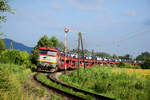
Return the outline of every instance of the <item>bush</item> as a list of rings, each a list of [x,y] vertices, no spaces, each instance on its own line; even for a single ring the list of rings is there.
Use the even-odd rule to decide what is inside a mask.
[[[121,67],[125,67],[125,63],[124,62],[120,62],[118,66]]]
[[[35,47],[33,51],[32,49],[32,54],[30,56],[31,61],[34,65],[35,64],[37,63],[38,55],[38,49],[36,48]]]
[[[118,65],[118,67],[123,68],[127,68],[140,69],[142,67],[138,65],[137,66],[133,66],[133,65],[122,62],[121,61]]]
[[[5,45],[3,39],[0,39],[0,54],[4,49],[5,51]]]
[[[148,58],[143,62],[145,63],[141,64],[141,67],[144,69],[150,69],[150,58]]]
[[[28,67],[32,66],[31,65],[31,63],[29,55],[26,51],[12,50],[6,50],[2,52],[0,56],[0,60],[1,58],[0,63],[7,63],[20,65],[24,65]]]

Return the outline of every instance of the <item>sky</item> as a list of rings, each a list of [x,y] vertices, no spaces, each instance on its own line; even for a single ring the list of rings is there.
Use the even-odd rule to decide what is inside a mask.
[[[7,18],[7,23],[2,23],[0,27],[0,31],[6,34],[5,38],[9,38],[16,41],[28,46],[33,47],[37,44],[37,42],[43,35],[47,35],[50,39],[51,36],[56,36],[60,41],[64,41],[64,28],[67,27],[70,29],[76,30],[76,32],[68,32],[68,48],[77,48],[78,32],[82,32],[84,44],[84,48],[90,50],[106,52],[112,54],[122,55],[126,54],[130,54],[134,56],[139,55],[141,52],[148,51],[150,52],[150,44],[149,46],[150,40],[150,0],[10,0],[9,4],[10,4],[15,13],[13,14],[7,14],[6,12]]]

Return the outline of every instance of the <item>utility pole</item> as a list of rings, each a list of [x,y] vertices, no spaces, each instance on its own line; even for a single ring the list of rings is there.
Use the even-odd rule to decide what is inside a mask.
[[[81,41],[80,35],[81,33],[79,31],[78,36],[78,57],[77,70],[77,74],[79,78],[79,73],[80,61],[80,39]]]
[[[11,41],[10,39],[10,49],[13,49],[12,39]]]
[[[83,58],[84,68],[84,72],[85,70],[85,66],[86,68],[85,61],[85,55],[84,50],[82,37],[82,33],[80,33],[81,45]]]
[[[85,63],[84,52],[83,47],[82,34],[80,31],[78,34],[78,57],[77,70],[77,74],[79,78],[79,74],[80,60],[80,42],[81,44],[82,52],[84,65],[84,72],[85,70]]]
[[[94,56],[94,49],[92,49],[92,56]]]

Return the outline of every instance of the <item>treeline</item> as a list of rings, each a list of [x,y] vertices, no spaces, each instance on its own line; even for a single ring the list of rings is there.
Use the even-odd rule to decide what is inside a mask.
[[[25,65],[29,67],[33,66],[32,65],[37,63],[38,53],[38,49],[41,47],[47,46],[51,47],[58,48],[58,49],[63,51],[64,49],[64,43],[60,41],[54,36],[50,37],[52,38],[47,38],[49,37],[45,35],[41,37],[37,43],[37,44],[32,51],[32,52],[33,53],[29,54],[25,51],[14,50],[13,48],[13,50],[9,50],[5,48],[5,45],[3,39],[0,39],[0,60],[1,58],[0,62],[3,63],[12,63],[20,65]],[[85,55],[94,56],[102,57],[103,58],[108,58],[106,57],[111,58],[118,59],[135,60],[140,60],[144,61],[144,65],[141,64],[142,68],[150,68],[150,53],[148,52],[144,52],[139,55],[135,58],[133,59],[131,55],[129,54],[127,54],[123,56],[117,56],[116,54],[110,55],[109,53],[103,52],[96,52],[90,51],[86,49],[84,51]],[[68,50],[68,51],[73,53],[77,53],[77,49],[72,49],[74,50]]]
[[[117,56],[116,54],[110,55],[109,53],[103,52],[96,52],[95,51],[94,56],[104,57],[108,57],[116,59],[120,59],[133,60],[134,59],[135,60],[139,60],[144,61],[149,58],[150,58],[150,53],[146,51],[144,52],[143,52],[135,58],[132,58],[132,55],[128,54],[126,54],[122,56]],[[91,52],[91,54],[92,54],[92,53]]]
[[[132,55],[128,54],[126,54],[122,56],[118,56],[115,54],[112,55],[106,52],[98,52],[90,51],[86,49],[85,48],[84,53],[85,55],[90,56],[97,56],[103,58],[109,58],[120,59],[133,60],[139,60],[144,61],[149,58],[150,58],[150,53],[146,51],[144,52],[143,52],[135,58],[132,58]],[[76,53],[78,53],[78,50],[76,49],[71,49],[73,50],[69,50],[69,52]],[[81,53],[82,53],[81,49],[80,52]]]
[[[37,43],[37,44],[32,51],[32,52],[33,53],[29,54],[25,51],[21,51],[13,49],[6,49],[3,39],[0,39],[0,63],[7,63],[21,65],[25,65],[26,67],[30,67],[30,68],[34,66],[35,68],[35,64],[38,62],[36,62],[38,57],[38,49],[41,47],[47,46],[57,48],[61,50],[64,50],[64,43],[60,41],[54,36],[50,37],[52,38],[47,38],[49,37],[45,35],[44,36],[40,38],[40,39]]]

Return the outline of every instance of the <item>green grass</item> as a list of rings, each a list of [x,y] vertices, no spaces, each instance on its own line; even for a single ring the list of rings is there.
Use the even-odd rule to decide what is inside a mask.
[[[44,100],[48,99],[53,100],[63,100],[59,98],[61,97],[54,95],[56,94],[50,93],[52,94],[47,94],[46,89],[41,88],[39,89],[36,88],[36,86],[33,86],[29,77],[32,73],[33,74],[30,69],[23,66],[16,65],[12,64],[1,64],[0,62],[0,100]]]
[[[56,83],[51,81],[50,80],[46,78],[45,74],[41,74],[38,76],[38,80],[39,80],[45,83],[46,84],[54,87],[66,92],[74,94],[81,97],[87,98],[91,100],[91,99],[95,99],[94,98],[88,95],[85,95],[79,92],[76,92],[71,89],[67,88]]]
[[[26,69],[24,66],[20,66],[12,64],[1,64],[0,62],[0,100],[37,100],[41,98],[40,95],[40,93],[41,89],[37,90],[36,88],[31,85],[29,75],[32,73],[30,69]]]
[[[136,73],[133,73],[129,75],[128,74],[126,71],[116,73],[112,72],[112,68],[110,67],[95,66],[93,67],[88,69],[87,67],[86,72],[84,72],[83,68],[80,68],[80,75],[78,78],[77,74],[77,70],[76,70],[69,74],[62,74],[60,77],[61,80],[66,83],[82,89],[88,91],[96,93],[110,97],[120,100],[141,100],[146,99],[149,93],[150,93],[148,89],[147,91],[148,86],[145,85],[148,83],[148,79],[140,78],[136,76]]]
[[[50,96],[50,100],[65,100],[63,97],[57,96],[55,94],[51,93]]]
[[[24,82],[25,84],[27,80],[28,81],[27,75],[28,75],[32,72],[29,69],[25,70],[24,71],[24,67],[15,65],[4,64],[0,64],[0,77],[1,75],[0,80],[0,99],[6,99],[19,100],[19,99],[24,97],[28,94],[24,94],[22,95],[23,92],[21,88],[22,87],[21,84],[22,83]]]

